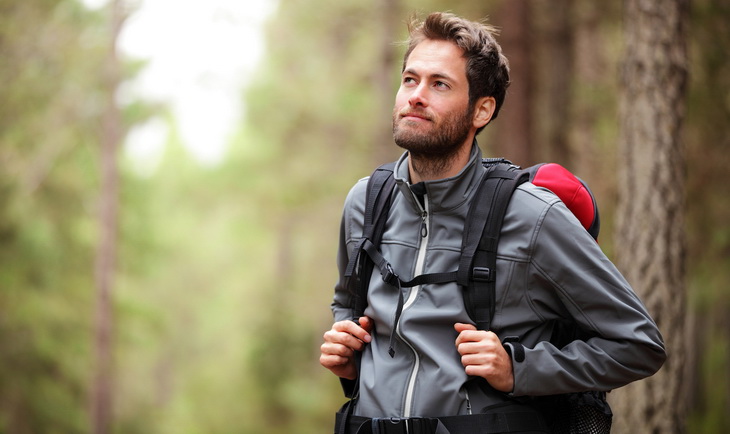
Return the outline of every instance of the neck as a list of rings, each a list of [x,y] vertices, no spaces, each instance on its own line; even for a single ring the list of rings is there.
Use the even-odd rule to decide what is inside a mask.
[[[466,166],[470,158],[473,139],[463,145],[454,153],[442,156],[436,156],[421,154],[415,154],[409,151],[409,160],[408,158],[410,182],[413,184],[424,181],[429,181],[443,179],[455,176]]]

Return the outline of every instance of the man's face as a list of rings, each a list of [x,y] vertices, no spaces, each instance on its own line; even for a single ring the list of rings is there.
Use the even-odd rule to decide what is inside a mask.
[[[397,93],[393,115],[393,132],[395,142],[401,147],[417,155],[427,157],[447,157],[453,154],[470,139],[470,133],[476,130],[473,124],[473,113],[468,104],[468,81],[466,75],[466,62],[461,49],[451,42],[426,39],[417,45],[408,57],[402,76],[400,89]]]

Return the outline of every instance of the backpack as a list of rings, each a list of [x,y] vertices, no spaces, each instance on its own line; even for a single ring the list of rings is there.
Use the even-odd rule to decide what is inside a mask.
[[[549,189],[561,199],[596,241],[600,230],[600,221],[595,198],[586,184],[566,169],[556,163],[543,163],[523,170],[504,159],[483,159],[482,164],[488,170],[478,187],[467,215],[463,233],[461,255],[457,271],[425,274],[420,275],[409,281],[402,281],[378,249],[383,235],[395,187],[394,162],[383,165],[375,170],[368,181],[364,216],[363,235],[354,248],[344,274],[346,285],[352,296],[354,320],[361,317],[367,305],[367,293],[372,272],[376,267],[385,282],[399,289],[399,298],[396,310],[396,323],[404,305],[402,288],[455,281],[463,290],[464,301],[468,314],[479,330],[489,330],[495,307],[497,249],[502,222],[512,194],[520,184],[530,181],[534,184]],[[591,391],[537,398],[534,406],[550,421],[548,429],[555,433],[583,433],[602,434],[610,432],[612,414],[604,392]],[[588,339],[574,325],[561,323],[555,325],[550,342],[561,347],[574,339]],[[390,357],[394,356],[395,329],[390,337]],[[348,416],[338,414],[340,430],[345,426]],[[354,406],[351,400],[345,407],[348,414]]]

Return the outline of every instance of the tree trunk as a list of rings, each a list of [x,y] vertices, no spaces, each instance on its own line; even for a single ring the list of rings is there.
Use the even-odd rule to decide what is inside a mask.
[[[121,75],[121,70],[116,51],[117,40],[124,19],[122,9],[121,0],[116,0],[110,5],[111,17],[111,37],[104,75],[105,107],[102,120],[101,143],[101,184],[99,224],[100,230],[95,268],[96,305],[95,309],[94,342],[95,363],[91,387],[90,406],[92,434],[102,434],[111,432],[112,410],[112,328],[113,324],[111,295],[115,272],[119,200],[118,195],[119,173],[117,163],[117,151],[123,135],[121,114],[115,98]]]
[[[511,84],[508,90],[505,102],[498,116],[496,136],[496,141],[493,145],[493,156],[503,156],[524,167],[534,164],[534,158],[532,150],[532,119],[531,115],[532,99],[532,82],[533,76],[530,61],[531,56],[529,30],[530,26],[530,3],[526,0],[512,0],[502,4],[498,13],[498,24],[502,29],[502,34],[499,39],[504,53],[509,60]]]
[[[399,152],[393,142],[391,120],[389,115],[393,109],[395,95],[393,85],[394,71],[399,70],[396,55],[397,45],[395,44],[397,31],[396,26],[400,19],[400,0],[379,0],[376,5],[377,12],[379,16],[380,29],[376,34],[379,39],[378,50],[379,55],[373,79],[375,119],[379,119],[374,124],[374,166],[379,165],[392,160]]]
[[[602,85],[610,79],[611,87],[615,86],[614,80],[615,74],[610,68],[606,50],[596,49],[607,45],[605,33],[601,27],[601,20],[621,19],[618,15],[613,18],[610,9],[604,3],[590,2],[583,2],[574,6],[573,22],[574,28],[574,79],[573,87],[575,91],[570,113],[572,131],[570,135],[572,155],[567,164],[574,170],[584,176],[590,175],[595,180],[614,175],[615,160],[608,164],[605,158],[598,156],[599,141],[603,138],[597,130],[598,122],[605,113],[605,104],[598,103],[596,98],[611,92]],[[607,198],[605,182],[590,183],[598,197]]]
[[[571,121],[570,110],[573,99],[572,85],[574,80],[574,51],[573,0],[552,0],[545,4],[540,4],[542,13],[546,19],[545,37],[543,41],[534,41],[541,44],[545,51],[543,59],[546,70],[544,74],[547,86],[546,95],[547,99],[546,108],[549,115],[545,116],[546,128],[546,142],[538,141],[540,152],[540,160],[558,162],[563,165],[574,170],[569,133],[571,129]],[[549,155],[545,155],[543,149],[548,151]]]
[[[643,300],[662,331],[669,354],[666,364],[654,377],[634,383],[610,395],[615,412],[615,433],[683,433],[686,410],[681,381],[685,359],[683,354],[686,310],[683,212],[684,208],[684,165],[681,134],[685,108],[685,92],[687,81],[686,29],[688,21],[688,0],[626,0],[624,12],[626,49],[620,87],[619,194],[617,208],[616,253],[618,266]]]

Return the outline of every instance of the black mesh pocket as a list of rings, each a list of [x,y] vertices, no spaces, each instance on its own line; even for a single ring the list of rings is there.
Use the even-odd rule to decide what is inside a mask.
[[[606,401],[605,392],[583,392],[570,394],[561,397],[555,409],[555,417],[553,421],[553,428],[552,432],[556,434],[609,434],[611,429],[612,419],[612,413],[610,407]]]

